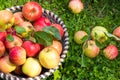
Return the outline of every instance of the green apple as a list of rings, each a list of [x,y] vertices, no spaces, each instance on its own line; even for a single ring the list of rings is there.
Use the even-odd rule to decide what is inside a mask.
[[[84,42],[83,39],[84,37],[88,35],[85,31],[80,30],[78,31],[74,34],[74,41],[78,44],[82,44]]]
[[[34,77],[40,74],[42,70],[42,66],[40,65],[39,60],[31,57],[29,57],[29,59],[28,57],[26,61],[23,65],[22,68],[22,72],[26,75],[30,77]]]
[[[89,40],[83,44],[83,49],[84,53],[87,57],[94,58],[99,54],[100,49],[96,44],[94,40]]]
[[[13,13],[11,11],[5,10],[1,10],[0,13],[0,30],[5,30],[13,26],[14,22],[14,20]]]
[[[91,35],[93,39],[99,41],[97,42],[103,43],[107,41],[108,39],[107,35],[105,34],[108,33],[107,29],[105,27],[99,26],[95,26],[92,30]]]

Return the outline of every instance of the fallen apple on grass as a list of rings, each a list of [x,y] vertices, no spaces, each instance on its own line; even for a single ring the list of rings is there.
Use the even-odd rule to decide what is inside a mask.
[[[100,43],[105,43],[108,39],[107,35],[106,35],[108,32],[106,28],[101,26],[96,26],[92,29],[91,33],[91,37],[92,35],[93,40],[96,40]]]
[[[55,48],[51,47],[45,47],[39,54],[39,60],[42,66],[45,68],[49,69],[57,67],[60,61],[60,56],[58,52]]]
[[[94,58],[99,55],[100,49],[96,44],[94,40],[90,40],[86,41],[83,45],[83,51],[86,56],[92,58]]]
[[[26,75],[30,77],[34,77],[40,74],[42,70],[42,68],[41,64],[40,64],[38,59],[30,57],[29,58],[28,57],[26,61],[22,66],[22,72]]]
[[[115,45],[111,44],[107,46],[103,51],[104,55],[107,59],[111,60],[115,59],[118,55],[118,49]]]
[[[113,36],[114,35],[120,38],[120,26],[116,28],[115,28],[113,32]]]
[[[1,58],[0,59],[0,71],[5,73],[9,73],[15,70],[16,69],[16,65],[15,65],[12,63],[11,62],[9,59],[9,58],[8,54],[7,56],[5,56]]]
[[[19,66],[25,63],[26,59],[26,52],[24,48],[17,46],[16,46],[12,48],[9,53],[9,58],[11,62],[18,66]]]
[[[81,30],[80,30],[76,32],[75,32],[74,36],[74,40],[77,44],[81,44],[85,42],[86,39],[88,35],[85,31]],[[83,40],[84,38],[85,40]]]

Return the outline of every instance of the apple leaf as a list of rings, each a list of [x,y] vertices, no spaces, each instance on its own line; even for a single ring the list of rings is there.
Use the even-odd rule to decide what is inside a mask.
[[[50,26],[48,27],[44,27],[43,30],[44,31],[50,34],[55,38],[59,40],[61,40],[61,37],[59,32],[58,29],[54,28],[56,27]]]
[[[87,35],[82,38],[82,42],[84,42],[88,40],[88,35]]]
[[[12,35],[10,34],[8,34],[6,38],[7,40],[11,42],[15,40],[14,39]]]
[[[38,31],[33,34],[35,35],[33,35],[36,40],[36,42],[44,45],[47,46],[51,45],[53,41],[53,39],[51,35],[43,31]]]
[[[19,26],[15,26],[15,29],[18,34],[25,32],[26,32],[25,28]]]
[[[58,70],[57,69],[54,73],[54,80],[56,80],[60,79],[61,75],[60,71]]]

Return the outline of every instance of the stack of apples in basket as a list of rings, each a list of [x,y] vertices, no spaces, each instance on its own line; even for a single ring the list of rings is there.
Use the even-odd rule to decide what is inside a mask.
[[[60,55],[62,52],[62,44],[61,39],[63,38],[64,32],[64,31],[61,25],[56,23],[52,23],[49,18],[46,17],[42,15],[42,8],[40,4],[36,2],[31,1],[24,4],[22,9],[23,10],[12,13],[11,11],[5,10],[1,10],[0,13],[0,72],[6,73],[6,74],[10,73],[14,73],[18,75],[24,75],[29,77],[33,77],[41,74],[43,68],[48,69],[54,68],[57,67],[60,61]]]

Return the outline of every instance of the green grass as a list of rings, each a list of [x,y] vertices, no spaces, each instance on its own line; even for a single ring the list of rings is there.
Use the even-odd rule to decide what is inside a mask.
[[[70,37],[69,43],[70,41],[69,47],[69,51],[66,58],[64,63],[63,64],[60,68],[60,69],[55,72],[55,74],[47,78],[46,80],[53,80],[57,77],[58,79],[55,80],[119,80],[120,78],[120,53],[119,55],[116,59],[111,61],[106,59],[103,55],[102,50],[102,48],[100,54],[100,55],[93,59],[91,59],[87,57],[85,57],[86,65],[86,67],[81,67],[82,63],[81,64],[82,57],[81,59],[82,51],[82,45],[79,45],[74,42],[73,37],[75,32],[79,30],[85,30],[89,35],[90,26],[92,26],[93,27],[98,25],[106,27],[110,33],[118,26],[120,25],[120,0],[82,0],[82,1],[84,4],[84,10],[79,14],[73,14],[68,8],[68,6],[69,0],[33,0],[39,2],[43,7],[44,8],[54,12],[56,14],[63,20],[66,25],[67,28],[69,33],[69,39]],[[17,5],[21,5],[31,0],[0,0],[0,10],[13,6]],[[119,42],[115,42],[114,39],[109,39],[112,41],[108,43],[116,43],[120,50],[120,46]]]

